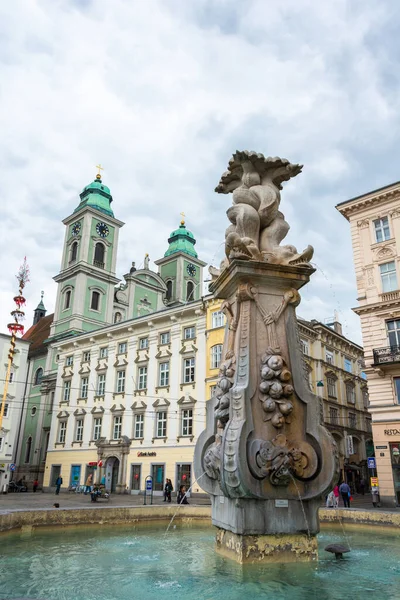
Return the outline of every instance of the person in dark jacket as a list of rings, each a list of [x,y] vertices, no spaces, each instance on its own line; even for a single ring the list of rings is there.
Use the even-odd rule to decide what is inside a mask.
[[[61,475],[56,479],[56,489],[55,494],[58,495],[59,495],[60,489],[63,482]]]
[[[181,485],[177,496],[177,503],[180,504],[189,504],[186,495],[186,487],[183,485]]]
[[[172,483],[170,479],[167,479],[165,488],[166,490],[166,498],[170,504],[171,501],[171,492],[173,491],[173,487]]]

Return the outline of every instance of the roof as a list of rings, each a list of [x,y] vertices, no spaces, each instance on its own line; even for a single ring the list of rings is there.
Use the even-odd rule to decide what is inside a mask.
[[[86,206],[90,206],[100,211],[109,216],[115,217],[110,205],[113,200],[111,194],[109,187],[103,184],[101,179],[98,175],[95,180],[85,187],[80,195],[80,203],[74,212],[76,212]]]
[[[50,333],[50,328],[54,318],[54,313],[41,318],[36,324],[31,326],[28,330],[23,336],[22,339],[31,342],[29,349],[28,358],[35,355],[47,352],[47,345],[44,344],[44,341],[49,337]]]
[[[341,202],[336,205],[337,207],[342,206],[346,204],[363,198],[366,196],[374,194],[398,185],[400,184],[400,182],[398,181],[392,183],[376,189],[365,193],[360,195]]]
[[[173,254],[180,252],[184,253],[195,258],[199,257],[198,256],[194,246],[196,243],[193,233],[186,229],[184,221],[182,221],[178,229],[174,230],[171,234],[168,240],[169,244],[169,249],[165,252],[164,257],[167,257]]]

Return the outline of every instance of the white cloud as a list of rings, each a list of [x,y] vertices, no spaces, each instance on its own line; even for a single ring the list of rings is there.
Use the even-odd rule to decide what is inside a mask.
[[[250,0],[241,6],[234,0],[146,0],[81,1],[18,0],[0,5],[0,148],[2,219],[0,292],[1,330],[8,321],[15,289],[14,274],[26,253],[33,279],[26,289],[28,322],[44,288],[46,308],[53,310],[56,284],[51,279],[59,269],[63,231],[61,220],[76,207],[80,190],[93,178],[98,160],[105,166],[104,181],[112,188],[115,215],[126,223],[120,238],[118,275],[122,275],[134,259],[139,265],[146,250],[154,260],[165,252],[169,232],[176,227],[182,209],[197,239],[200,257],[217,264],[222,256],[228,198],[215,195],[213,189],[235,148],[251,149],[305,163],[303,174],[286,185],[281,206],[292,227],[287,240],[303,248],[310,242],[316,245],[316,260],[329,279],[329,284],[316,274],[309,287],[308,318],[324,319],[340,306],[348,313],[349,335],[358,336],[358,319],[347,310],[357,304],[348,225],[334,210],[335,203],[388,182],[378,177],[398,178],[396,157],[385,146],[385,139],[395,144],[399,134],[398,100],[399,82],[395,75],[387,82],[393,59],[387,31],[395,16],[391,3],[333,1],[321,4],[306,0],[278,3]]]

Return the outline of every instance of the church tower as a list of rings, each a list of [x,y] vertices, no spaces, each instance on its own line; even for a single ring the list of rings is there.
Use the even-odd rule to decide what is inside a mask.
[[[167,287],[166,300],[167,304],[182,303],[197,300],[202,296],[203,274],[203,267],[207,264],[199,259],[197,253],[194,247],[196,243],[193,233],[186,228],[185,221],[182,220],[178,229],[174,230],[171,234],[168,240],[169,246],[162,259],[155,261],[159,268],[159,274],[165,282]]]
[[[41,299],[39,303],[34,312],[33,326],[34,325],[36,325],[39,321],[39,320],[45,316],[47,311],[46,310],[44,305],[43,302],[44,291],[42,291],[41,294]]]
[[[80,196],[80,203],[70,216],[63,220],[66,228],[61,268],[60,272],[54,279],[58,284],[57,298],[54,319],[51,331],[51,337],[63,337],[93,330],[112,322],[114,293],[114,286],[120,281],[115,276],[119,229],[125,224],[115,218],[111,207],[112,197],[109,188],[103,184],[99,170],[94,181],[85,187]]]

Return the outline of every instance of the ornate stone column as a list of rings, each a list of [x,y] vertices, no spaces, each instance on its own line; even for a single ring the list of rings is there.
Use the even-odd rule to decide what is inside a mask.
[[[207,425],[195,448],[195,474],[212,499],[212,523],[217,527],[217,550],[241,562],[304,560],[315,559],[317,552],[316,535],[319,530],[318,511],[322,496],[331,486],[337,472],[337,453],[333,438],[320,422],[319,399],[309,390],[298,336],[295,308],[300,302],[299,289],[308,282],[314,268],[307,262],[312,255],[312,247],[299,255],[293,246],[278,246],[289,228],[278,209],[280,182],[301,171],[300,165],[292,165],[283,159],[267,159],[256,153],[236,153],[217,190],[222,192],[226,183],[234,192],[234,206],[227,211],[232,224],[227,230],[226,243],[227,258],[218,277],[210,287],[216,297],[226,299],[222,306],[227,318],[223,356],[215,395],[207,406]]]

